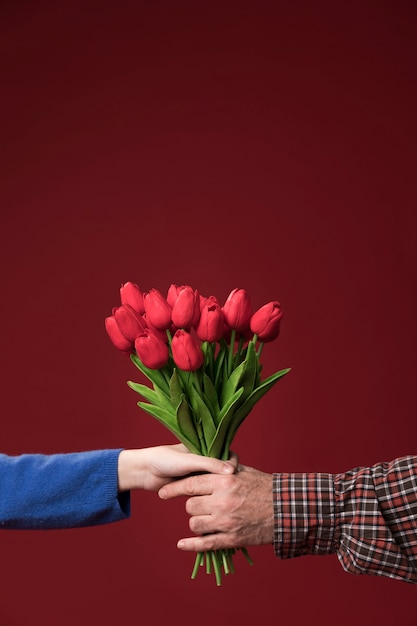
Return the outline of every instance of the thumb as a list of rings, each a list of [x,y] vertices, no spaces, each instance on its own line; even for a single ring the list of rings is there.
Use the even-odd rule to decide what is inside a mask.
[[[224,461],[214,458],[196,455],[199,459],[198,464],[201,471],[218,474],[230,474],[234,473],[235,469],[235,465],[234,461]]]

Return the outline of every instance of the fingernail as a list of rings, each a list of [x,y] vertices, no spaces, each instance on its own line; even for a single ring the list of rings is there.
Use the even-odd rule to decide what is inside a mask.
[[[224,463],[223,468],[223,472],[226,473],[232,473],[234,472],[234,468],[229,464],[228,463]]]
[[[181,549],[185,547],[185,542],[182,540],[180,540],[179,542],[178,540],[177,546],[180,550]]]

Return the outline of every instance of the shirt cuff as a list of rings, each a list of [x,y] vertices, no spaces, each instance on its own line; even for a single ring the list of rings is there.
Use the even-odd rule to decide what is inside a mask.
[[[283,559],[296,557],[308,554],[315,555],[327,555],[336,551],[335,542],[335,499],[333,479],[333,475],[325,473],[280,473],[273,476],[274,520],[274,548],[276,556]]]

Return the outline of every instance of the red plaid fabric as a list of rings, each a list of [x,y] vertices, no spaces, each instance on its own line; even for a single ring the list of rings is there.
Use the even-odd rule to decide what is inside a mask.
[[[356,468],[343,474],[309,473],[275,474],[273,483],[275,528],[274,547],[276,555],[281,558],[291,558],[307,554],[324,555],[336,553],[344,569],[350,573],[381,575],[417,584],[417,456],[408,456],[370,467]]]

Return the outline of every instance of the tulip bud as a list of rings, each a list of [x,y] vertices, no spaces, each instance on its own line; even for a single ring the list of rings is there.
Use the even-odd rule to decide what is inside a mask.
[[[195,371],[203,364],[204,356],[200,345],[192,335],[182,329],[176,331],[172,339],[171,346],[173,359],[177,367],[185,371]]]
[[[181,289],[181,287],[175,284],[171,284],[168,290],[167,295],[167,301],[168,303],[171,307],[172,308],[178,296],[179,292]]]
[[[128,304],[124,304],[119,307],[115,307],[112,312],[120,331],[124,336],[127,339],[133,344],[137,336],[144,330],[145,326],[144,322],[140,315]]]
[[[202,341],[214,342],[219,341],[223,337],[224,331],[224,315],[222,310],[215,297],[211,296],[206,299],[202,307],[199,321],[196,330],[197,337]]]
[[[268,342],[272,341],[278,337],[280,329],[280,322],[284,312],[280,309],[280,304],[277,300],[264,305],[253,314],[250,323],[250,327],[253,333],[257,335],[259,340],[263,342]]]
[[[143,317],[145,326],[145,330],[149,330],[151,334],[152,334],[156,335],[159,339],[165,343],[168,343],[168,338],[166,330],[157,328],[151,324],[150,320],[147,318],[146,313]]]
[[[143,365],[151,369],[159,369],[163,367],[167,364],[169,357],[169,353],[168,346],[155,335],[153,333],[145,331],[136,338],[135,345],[136,352]]]
[[[243,289],[234,289],[229,295],[223,307],[224,318],[228,326],[232,329],[244,334],[249,330],[250,321],[252,312],[251,309],[250,298],[247,292]]]
[[[111,340],[115,347],[124,352],[128,352],[133,351],[133,343],[124,336],[121,332],[115,318],[112,316],[105,318],[105,327],[108,334]]]
[[[198,291],[189,286],[181,286],[178,291],[172,307],[172,321],[175,327],[189,330],[191,328],[197,325],[200,315],[200,299]]]
[[[168,329],[171,324],[171,307],[158,289],[151,289],[148,293],[144,295],[144,304],[146,315],[150,322],[155,328],[162,329]]]
[[[131,282],[127,282],[120,287],[120,293],[121,303],[130,305],[138,314],[142,315],[145,311],[144,304],[144,300],[143,295],[139,287],[135,284]]]

